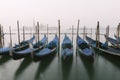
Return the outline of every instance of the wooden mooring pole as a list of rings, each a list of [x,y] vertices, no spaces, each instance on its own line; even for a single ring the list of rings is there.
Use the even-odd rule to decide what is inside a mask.
[[[120,24],[119,22],[117,29],[117,46],[120,47],[119,44],[119,34],[120,28]]]
[[[99,42],[100,38],[100,34],[99,27],[99,20],[97,23],[96,36],[97,47],[99,48],[100,46]]]
[[[58,25],[59,33],[59,37],[58,48],[58,56],[60,56],[60,20],[58,20]]]
[[[47,25],[47,37],[48,39],[48,23]],[[47,39],[47,44],[48,44],[48,40]]]
[[[86,28],[84,25],[83,32],[83,40],[85,40],[86,30],[85,32]]]
[[[91,40],[92,38],[92,27],[91,29]]]
[[[2,47],[2,35],[1,24],[0,25],[0,47]]]
[[[73,42],[73,36],[74,30],[74,26],[72,24],[72,44]]]
[[[2,47],[3,47],[5,43],[4,42],[4,36],[3,25],[2,27],[2,35],[3,33],[2,40]]]
[[[77,30],[77,37],[79,35],[79,24],[80,20],[78,20]],[[76,41],[77,39],[77,38],[76,36]]]
[[[76,57],[77,55],[77,47],[78,49],[77,44],[77,40],[79,33],[79,24],[80,20],[78,20],[77,31],[76,42]]]
[[[38,39],[37,38],[38,33],[37,28],[37,26],[35,26],[35,31],[36,41],[36,43]]]
[[[25,27],[23,25],[23,41],[25,41]]]
[[[17,25],[18,33],[18,37],[19,47],[20,45],[20,34],[19,25],[19,21],[17,21]]]
[[[108,45],[108,41],[109,33],[109,24],[106,29],[106,41]]]
[[[9,26],[10,38],[10,46],[12,46],[12,40],[11,31],[11,27]]]
[[[30,27],[30,39],[32,36],[32,27]]]
[[[39,34],[39,22],[37,22],[37,26],[38,36],[38,43],[39,41],[39,37],[40,39]]]

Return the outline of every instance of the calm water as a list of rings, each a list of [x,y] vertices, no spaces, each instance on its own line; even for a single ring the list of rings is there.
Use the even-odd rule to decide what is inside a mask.
[[[18,60],[14,60],[9,57],[4,57],[0,59],[0,80],[120,80],[120,61],[111,57],[100,55],[98,54],[100,53],[96,53],[95,57],[94,62],[87,61],[78,55],[76,55],[75,46],[75,45],[74,46],[74,53],[73,60],[68,61],[64,62],[60,60],[62,59],[57,55],[54,57],[50,59],[42,60],[44,61],[35,62],[31,60],[31,58],[22,59]],[[17,38],[14,34],[14,36],[12,36],[14,41],[13,40],[13,44],[16,43],[17,43]],[[9,40],[7,38],[9,37],[5,37],[8,41],[6,41],[6,46],[8,46]],[[49,36],[49,41],[53,39],[54,36]],[[61,36],[61,41],[63,40],[63,36]],[[75,44],[75,35],[74,37],[74,44]],[[30,36],[25,36],[28,38],[30,38]],[[42,38],[42,37],[43,36],[39,37]]]

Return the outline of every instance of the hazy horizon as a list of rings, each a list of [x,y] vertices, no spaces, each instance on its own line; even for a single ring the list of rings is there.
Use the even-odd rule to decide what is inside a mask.
[[[39,21],[41,25],[42,24],[44,25],[48,24],[48,25],[53,27],[58,26],[58,24],[57,22],[59,18],[61,21],[61,28],[67,28],[72,26],[73,24],[75,28],[77,25],[77,20],[80,19],[80,27],[83,27],[84,25],[87,27],[91,28],[91,27],[95,28],[97,24],[97,21],[100,21],[100,25],[101,27],[105,27],[108,25],[110,25],[110,27],[117,27],[118,24],[120,19],[120,10],[119,12],[120,6],[120,1],[118,0],[18,0],[0,0],[0,24],[2,24],[4,28],[6,28],[10,26],[13,28],[16,28],[16,23],[18,19],[20,23],[20,27],[25,26],[33,26],[33,22],[35,19],[35,22]]]

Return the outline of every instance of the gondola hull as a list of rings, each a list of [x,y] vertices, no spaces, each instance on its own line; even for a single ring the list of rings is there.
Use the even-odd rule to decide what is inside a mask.
[[[48,58],[51,58],[56,55],[57,51],[56,49],[52,51],[47,51],[46,49],[46,52],[42,52],[41,50],[41,54],[45,54],[43,55],[33,55],[33,59],[34,61],[45,60]],[[40,53],[40,52],[39,51],[39,53]]]
[[[18,51],[14,50],[12,51],[12,55],[13,59],[16,59],[14,60],[26,57],[31,55],[32,56],[37,52],[44,48],[46,46],[47,38],[45,34],[42,40],[35,43],[36,44],[30,44],[29,42],[29,48],[27,48],[23,50]]]
[[[96,52],[101,54],[114,56],[115,57],[119,57],[120,60],[120,50],[113,47],[107,45],[98,47],[94,46],[92,46],[92,45],[88,39],[87,37],[87,40],[95,50]],[[95,41],[92,39],[91,39],[91,40]]]
[[[9,55],[9,52],[11,48],[7,47],[5,48],[0,48],[0,55]]]
[[[68,60],[72,58],[73,56],[73,43],[72,42],[66,34],[65,36],[62,43],[62,47],[61,56],[62,60]]]
[[[73,58],[73,49],[65,48],[67,49],[63,49],[62,52],[63,56],[62,54],[62,60],[69,60]]]
[[[77,36],[77,49],[78,53],[88,59],[89,59],[93,60],[94,58],[94,54],[95,54],[91,47],[87,44],[87,42],[83,40],[80,36]]]
[[[53,56],[57,53],[58,49],[58,38],[56,34],[55,37],[55,38],[47,44],[47,46],[43,49],[39,51],[35,54],[33,55],[33,59],[36,61],[48,58],[49,57]]]
[[[93,62],[94,60],[94,53],[91,54],[93,55],[84,55],[88,53],[84,53],[81,49],[77,48],[77,52],[79,53],[79,56],[89,61]],[[90,53],[91,53],[91,52],[90,51]]]

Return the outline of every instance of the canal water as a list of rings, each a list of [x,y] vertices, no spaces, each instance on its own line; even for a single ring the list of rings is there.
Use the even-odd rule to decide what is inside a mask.
[[[80,54],[76,52],[76,44],[75,39],[76,41],[76,36],[73,37],[74,41],[74,52],[73,59],[69,61],[62,61],[60,55],[59,57],[57,53],[53,58],[49,59],[50,58],[37,62],[33,62],[31,58],[27,58],[18,60],[14,60],[8,56],[1,57],[0,60],[0,80],[120,80],[120,62],[119,60],[112,57],[113,56],[108,56],[102,55],[98,52],[99,53],[95,53],[95,57],[94,62],[88,61],[82,57],[78,55]],[[5,40],[5,46],[9,46],[9,42],[8,35],[6,35]],[[17,40],[17,35],[12,35],[13,43],[18,43]],[[49,35],[48,40],[49,38],[49,41],[53,39],[54,37],[53,35]],[[26,39],[28,39],[32,36],[30,35],[26,35]],[[64,35],[61,36],[61,42],[63,39]],[[41,38],[40,39],[44,36],[43,35],[39,37]],[[72,37],[70,36],[69,36],[70,38]],[[21,38],[22,40],[22,35]],[[77,55],[75,54],[77,53]]]

